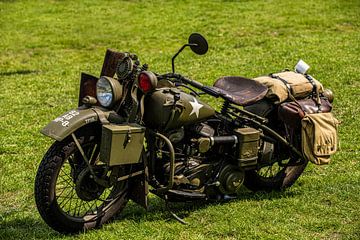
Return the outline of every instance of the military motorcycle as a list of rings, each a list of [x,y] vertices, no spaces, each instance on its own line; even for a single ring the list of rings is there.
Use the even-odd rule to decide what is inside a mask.
[[[100,77],[82,73],[81,78],[78,107],[65,113],[58,117],[41,130],[43,134],[55,140],[41,161],[35,180],[35,198],[38,211],[46,223],[56,231],[64,233],[73,233],[100,226],[122,211],[130,199],[147,209],[148,203],[147,198],[150,191],[167,202],[217,201],[235,197],[242,193],[243,186],[254,191],[264,191],[281,190],[291,186],[303,172],[308,162],[301,150],[300,122],[292,126],[279,116],[279,106],[266,97],[269,87],[251,79],[235,76],[222,77],[215,82],[214,86],[208,86],[175,72],[175,58],[187,47],[200,56],[208,51],[208,43],[202,35],[193,32],[188,40],[172,58],[172,73],[161,74],[150,70],[147,64],[141,64],[137,55],[127,52],[123,53],[108,49],[106,53]],[[201,99],[202,95],[212,96],[223,103],[221,109],[216,110]],[[323,94],[322,101],[330,99]]]

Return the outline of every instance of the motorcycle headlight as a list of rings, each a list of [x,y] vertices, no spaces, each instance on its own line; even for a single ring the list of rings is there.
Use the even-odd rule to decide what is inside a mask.
[[[122,95],[122,85],[115,79],[109,77],[103,76],[97,81],[96,86],[96,90],[97,98],[100,104],[104,107],[110,107],[112,106],[121,99]]]

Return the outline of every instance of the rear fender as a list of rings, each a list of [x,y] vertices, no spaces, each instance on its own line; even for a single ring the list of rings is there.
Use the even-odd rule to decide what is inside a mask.
[[[79,108],[71,110],[63,114],[52,121],[45,126],[40,132],[46,136],[47,136],[58,141],[61,141],[74,132],[78,129],[88,124],[96,122],[103,124],[108,122],[107,118],[112,111],[96,107],[88,108],[79,107]]]

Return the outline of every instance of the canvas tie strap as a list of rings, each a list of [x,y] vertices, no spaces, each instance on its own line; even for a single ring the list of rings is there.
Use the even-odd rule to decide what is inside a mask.
[[[311,78],[313,77],[307,74],[304,74],[304,75],[309,82],[313,85],[313,93],[315,93],[316,97],[316,101],[318,108],[318,112],[321,112],[321,102],[319,92],[316,84],[313,78]]]
[[[268,75],[272,78],[273,78],[277,79],[283,82],[286,87],[288,91],[289,92],[291,93],[292,92],[291,85],[284,79],[278,76],[271,73],[271,74]]]
[[[297,101],[293,95],[291,85],[284,79],[279,76],[273,74],[269,74],[270,77],[273,78],[277,79],[283,82],[285,85],[287,89],[289,98],[297,104],[304,113],[305,115],[306,113],[299,103]],[[318,113],[322,112],[321,107],[321,102],[319,93],[318,89],[314,80],[311,76],[306,74],[307,75],[304,75],[309,82],[313,85],[313,92],[316,98],[316,102],[318,109]]]
[[[311,78],[313,77],[307,74],[304,74],[305,78],[313,85],[313,92],[316,92],[317,87],[315,82],[313,78]]]

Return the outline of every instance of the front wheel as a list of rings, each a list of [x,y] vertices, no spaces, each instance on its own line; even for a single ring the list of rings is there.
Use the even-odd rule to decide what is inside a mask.
[[[118,182],[114,186],[107,188],[97,184],[92,178],[87,166],[75,143],[71,137],[69,137],[60,142],[55,142],[46,153],[41,162],[35,180],[35,199],[38,210],[41,216],[50,227],[59,232],[66,233],[73,233],[100,226],[124,208],[128,200],[128,185],[127,181]],[[98,159],[99,153],[99,141],[95,134],[91,134],[91,131],[76,132],[77,138],[91,164],[94,166],[94,171],[98,176],[105,175],[105,171]]]

